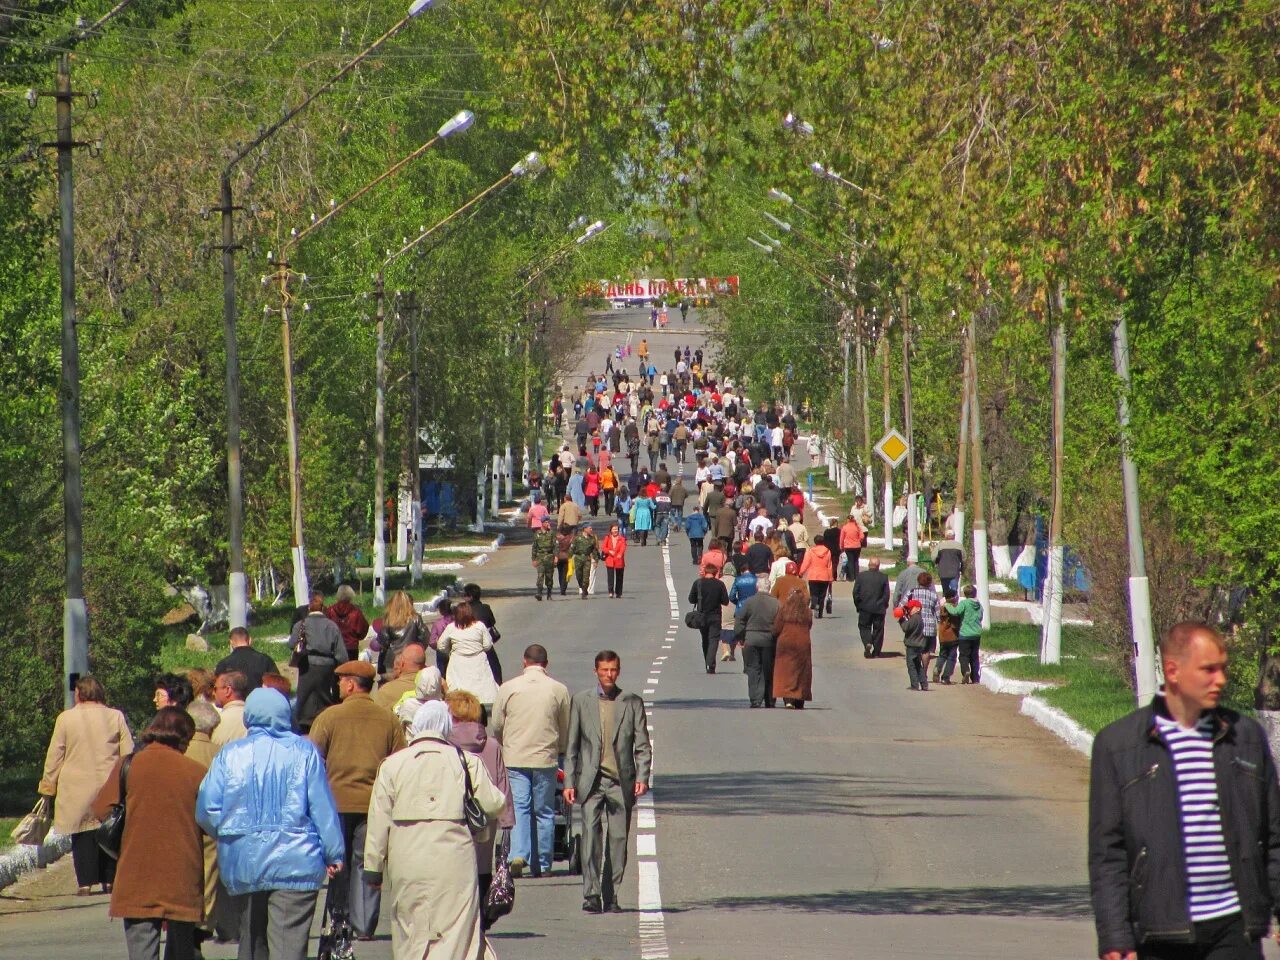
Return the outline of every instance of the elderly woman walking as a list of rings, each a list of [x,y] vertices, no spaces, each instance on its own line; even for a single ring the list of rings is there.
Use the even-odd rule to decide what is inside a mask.
[[[122,919],[129,960],[160,960],[161,928],[167,928],[165,960],[193,960],[195,953],[195,926],[204,916],[204,861],[202,833],[195,819],[196,799],[206,768],[183,754],[195,733],[195,724],[185,710],[166,706],[157,713],[140,738],[141,750],[117,763],[93,801],[93,815],[104,818],[113,804],[124,801],[127,808],[118,866],[108,915]]]
[[[94,884],[101,884],[104,892],[109,892],[116,868],[116,861],[102,853],[97,845],[95,832],[100,822],[89,807],[118,759],[134,751],[134,743],[123,713],[106,706],[104,688],[95,678],[86,675],[76,682],[75,705],[58,716],[47,753],[39,794],[54,798],[54,828],[58,833],[71,836],[73,863],[80,895],[89,895]]]
[[[476,843],[468,827],[463,807],[467,789],[489,818],[501,814],[507,799],[494,784],[480,758],[447,742],[453,726],[449,707],[441,701],[424,703],[415,716],[409,746],[387,758],[379,768],[370,805],[364,861],[366,879],[375,886],[389,885],[391,891],[393,960],[420,960],[429,953],[431,960],[475,960],[480,954],[481,928],[476,861]]]
[[[812,657],[810,632],[813,618],[808,596],[798,587],[790,587],[782,599],[782,603],[774,625],[774,634],[777,638],[773,680],[773,696],[781,698],[787,708],[802,709],[805,703],[812,700]]]
[[[513,801],[501,745],[495,738],[489,737],[482,720],[483,712],[480,704],[472,694],[466,691],[455,691],[448,694],[445,699],[451,713],[452,729],[448,739],[450,743],[479,757],[492,781],[505,798],[504,808],[495,821],[491,820],[485,831],[475,837],[478,892],[482,908],[491,884],[495,864],[494,853],[495,840],[499,830],[511,830],[515,824]],[[481,928],[487,930],[490,924],[482,911]]]

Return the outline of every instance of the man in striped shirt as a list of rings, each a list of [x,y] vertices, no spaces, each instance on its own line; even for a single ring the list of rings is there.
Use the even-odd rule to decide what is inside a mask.
[[[1108,726],[1096,736],[1092,757],[1089,852],[1090,879],[1100,960],[1257,960],[1280,896],[1280,787],[1264,733],[1256,722],[1218,704],[1227,681],[1227,649],[1221,634],[1203,622],[1178,623],[1160,643],[1166,686],[1151,704]]]

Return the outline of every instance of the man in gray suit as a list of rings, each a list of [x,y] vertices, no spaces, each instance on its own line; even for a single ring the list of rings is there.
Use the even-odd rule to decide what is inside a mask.
[[[568,744],[564,755],[565,801],[582,807],[581,857],[584,891],[583,910],[591,913],[622,912],[615,897],[625,871],[632,808],[636,799],[648,790],[652,754],[643,701],[637,694],[622,692],[616,683],[620,670],[620,656],[612,650],[602,650],[595,656],[596,688],[575,693],[570,704]]]

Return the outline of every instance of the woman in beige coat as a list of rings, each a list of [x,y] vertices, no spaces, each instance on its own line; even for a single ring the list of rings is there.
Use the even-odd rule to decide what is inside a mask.
[[[481,932],[475,843],[463,815],[465,764],[476,800],[489,817],[496,817],[505,808],[506,798],[492,782],[480,758],[447,742],[452,726],[449,708],[443,701],[429,701],[419,708],[412,725],[410,745],[384,760],[375,780],[368,816],[364,867],[367,881],[379,888],[385,879],[391,888],[393,960],[421,960],[429,952],[430,960],[474,960],[480,954]]]
[[[96,679],[85,675],[76,682],[74,707],[61,713],[56,720],[39,787],[40,794],[54,798],[54,828],[58,833],[71,836],[73,861],[80,896],[90,894],[93,884],[102,884],[103,892],[109,892],[115,871],[115,860],[100,851],[95,832],[100,823],[91,810],[93,801],[119,759],[133,751],[134,743],[123,713],[106,706],[104,689]]]

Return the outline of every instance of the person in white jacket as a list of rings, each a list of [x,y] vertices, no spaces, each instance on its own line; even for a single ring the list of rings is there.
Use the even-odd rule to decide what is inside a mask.
[[[438,641],[438,651],[449,656],[445,679],[448,690],[466,690],[473,693],[488,712],[496,700],[498,689],[487,655],[493,646],[490,630],[485,624],[475,619],[470,602],[464,601],[453,606],[454,622],[445,629]]]
[[[443,701],[428,701],[415,713],[409,746],[388,757],[379,768],[369,807],[364,864],[366,882],[376,887],[390,884],[393,904],[392,953],[394,960],[420,960],[429,953],[431,960],[473,960],[481,954],[482,942],[475,844],[462,810],[468,783],[475,800],[490,819],[505,808],[506,797],[493,783],[480,758],[446,741],[453,726],[448,706]]]

